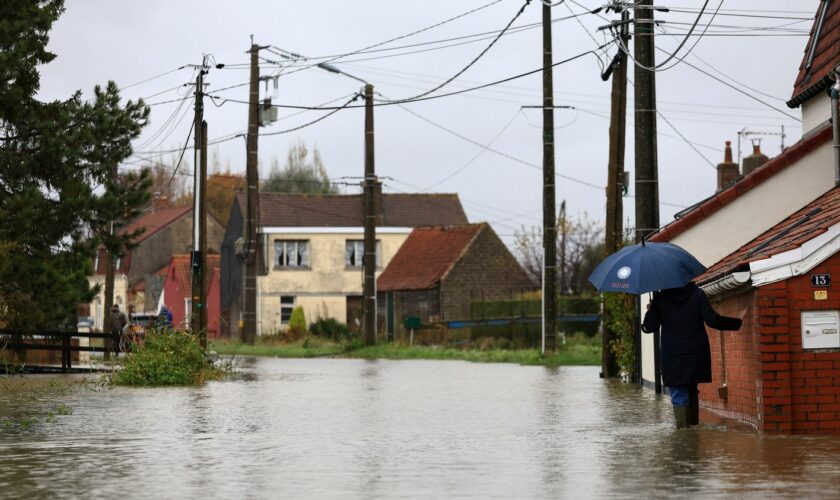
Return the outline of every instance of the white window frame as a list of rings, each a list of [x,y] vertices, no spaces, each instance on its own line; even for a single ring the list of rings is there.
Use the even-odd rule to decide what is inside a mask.
[[[274,239],[274,269],[307,269],[311,267],[311,246],[309,240],[294,240]],[[289,254],[294,254],[296,258],[294,262],[290,262],[288,258]],[[304,249],[303,253],[300,249]]]
[[[346,239],[345,243],[344,260],[346,268],[363,268],[364,244],[364,239]],[[382,253],[381,246],[381,240],[377,239],[375,243],[376,251],[375,257],[376,259],[376,268],[381,269],[381,257]],[[352,244],[352,254],[354,262],[351,261],[351,255],[350,248]]]
[[[296,296],[280,296],[280,325],[289,325],[291,317],[296,304]],[[284,320],[284,311],[288,312],[288,317]]]

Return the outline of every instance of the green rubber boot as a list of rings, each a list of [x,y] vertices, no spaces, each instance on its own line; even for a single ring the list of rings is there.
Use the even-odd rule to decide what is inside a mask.
[[[699,424],[699,393],[695,390],[690,394],[688,418],[688,426],[695,426]]]
[[[689,424],[689,406],[673,406],[675,419],[676,428],[679,429],[687,428]]]

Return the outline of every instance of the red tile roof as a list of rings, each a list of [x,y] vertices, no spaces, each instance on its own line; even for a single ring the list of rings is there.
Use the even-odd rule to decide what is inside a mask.
[[[804,138],[788,148],[782,153],[744,177],[728,188],[701,202],[679,218],[665,226],[649,238],[651,242],[667,242],[684,232],[779,172],[790,166],[821,145],[831,140],[832,136],[831,126],[823,126],[808,137]]]
[[[135,219],[127,225],[120,229],[120,234],[127,234],[141,228],[145,228],[144,232],[134,240],[136,244],[146,239],[192,210],[190,205],[185,207],[174,207],[158,209],[153,212],[148,212]]]
[[[191,254],[177,254],[172,256],[169,268],[174,270],[174,273],[167,274],[166,280],[175,279],[182,291],[191,290],[192,282]],[[220,254],[207,254],[207,265],[213,273],[209,275],[212,278],[220,268],[221,260]]]
[[[378,279],[376,288],[380,291],[407,290],[422,290],[434,287],[447,273],[463,254],[481,230],[487,227],[486,223],[480,224],[418,228],[414,229]]]
[[[712,266],[702,275],[695,280],[700,283],[709,282],[738,270],[745,269],[749,262],[760,260],[797,248],[808,241],[823,233],[831,226],[840,222],[840,187],[835,187],[767,231]]]
[[[289,227],[363,227],[363,204],[361,195],[320,195],[273,193],[261,193],[259,198],[260,226]],[[464,224],[469,223],[456,194],[400,194],[388,193],[381,196],[382,216],[377,225],[388,227],[411,227]],[[244,194],[238,194],[237,198],[239,205],[244,209],[246,205]]]
[[[796,107],[803,102],[828,86],[830,72],[840,61],[840,1],[835,0],[827,2],[821,1],[817,10],[811,33],[795,83],[791,99],[787,104],[791,107]],[[820,27],[820,13],[825,4],[828,8]],[[812,57],[811,63],[808,68],[809,59]],[[812,46],[814,49],[811,57]]]
[[[128,234],[133,232],[140,228],[145,228],[145,231],[133,240],[133,243],[139,243],[147,239],[160,230],[186,214],[192,211],[191,206],[185,207],[176,207],[160,208],[152,212],[145,213],[132,221],[127,225],[119,229],[119,234]],[[128,274],[130,269],[132,252],[129,249],[120,259],[120,267],[114,271],[118,274]],[[97,268],[94,270],[94,274],[105,274],[105,253],[104,249],[101,245],[98,251],[99,255]]]

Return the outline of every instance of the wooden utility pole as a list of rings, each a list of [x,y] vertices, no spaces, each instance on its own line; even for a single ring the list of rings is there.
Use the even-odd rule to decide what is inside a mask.
[[[606,195],[607,202],[606,209],[605,251],[607,255],[617,252],[623,240],[623,187],[620,180],[624,169],[627,95],[627,54],[618,50],[612,71],[612,84],[608,172]],[[618,376],[618,368],[615,356],[611,349],[611,342],[617,336],[608,326],[608,313],[603,314],[602,343],[602,376],[609,378]],[[626,47],[628,42],[627,22],[630,14],[624,9],[622,15],[619,35],[622,45]]]
[[[652,68],[655,64],[653,22],[653,0],[639,0],[634,9],[635,28],[634,49],[636,62],[635,71],[634,103],[635,109],[635,181],[636,241],[640,242],[646,236],[659,227],[657,136],[657,123],[655,81],[655,72],[645,68]]]
[[[203,118],[203,78],[206,71],[205,60],[199,69],[196,81],[194,156],[195,160],[193,226],[192,282],[190,326],[193,334],[199,337],[202,347],[206,347],[206,278],[206,206],[205,202],[206,188],[206,135],[207,125]]]
[[[364,221],[364,257],[363,261],[364,275],[363,289],[364,301],[364,339],[366,345],[374,345],[376,341],[376,285],[375,281],[376,263],[376,217],[375,188],[376,182],[374,162],[374,130],[373,101],[374,86],[366,83],[364,88],[365,108],[365,146]]]
[[[634,39],[635,69],[634,105],[635,109],[635,195],[636,242],[641,242],[659,226],[657,136],[655,78],[655,64],[653,20],[653,0],[640,0],[635,4],[634,17],[635,35]],[[641,334],[637,320],[636,345],[636,378],[641,384]],[[654,358],[655,372],[659,374],[659,335],[654,333]],[[661,384],[658,375],[655,381],[657,393],[661,392]],[[641,305],[637,298],[637,318],[641,319]]]
[[[243,306],[242,341],[248,344],[254,344],[256,339],[256,311],[257,295],[256,291],[257,271],[257,230],[259,222],[258,205],[259,188],[258,161],[259,96],[259,75],[258,54],[261,47],[252,43],[249,53],[251,57],[250,68],[249,103],[247,143],[246,179],[247,187],[247,208],[244,240],[246,244],[244,260],[245,264],[245,275],[243,291],[244,295]]]
[[[556,255],[557,241],[555,207],[554,121],[552,40],[551,7],[545,1],[542,5],[543,50],[543,248],[543,259],[544,263],[543,276],[543,352],[555,350],[557,332]]]

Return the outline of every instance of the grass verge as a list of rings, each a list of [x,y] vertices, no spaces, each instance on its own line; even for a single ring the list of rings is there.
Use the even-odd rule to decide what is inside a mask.
[[[358,341],[344,342],[336,342],[314,337],[308,337],[294,342],[282,343],[258,343],[254,345],[247,345],[240,342],[216,341],[211,343],[210,349],[222,355],[266,356],[286,358],[341,357],[367,359],[390,359],[394,360],[413,359],[442,360],[460,360],[474,362],[515,363],[525,365],[560,366],[585,365],[600,365],[601,359],[600,337],[588,337],[581,335],[568,336],[566,345],[554,353],[542,356],[538,349],[498,349],[459,348],[436,346],[410,346],[392,343],[383,343],[372,346],[362,346]]]

